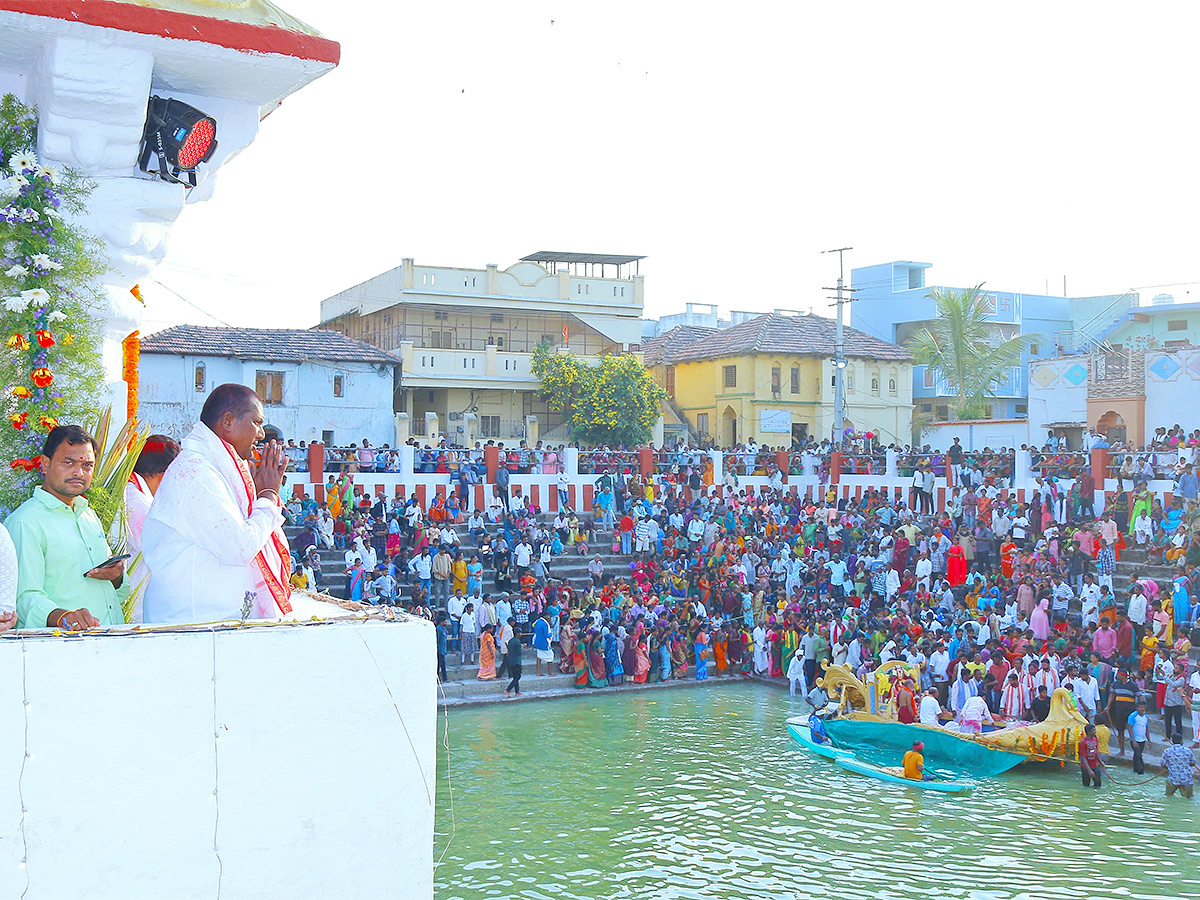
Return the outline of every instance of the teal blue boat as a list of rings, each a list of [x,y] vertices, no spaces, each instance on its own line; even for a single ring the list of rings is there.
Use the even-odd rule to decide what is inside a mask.
[[[811,731],[807,721],[807,717],[799,717],[786,720],[787,730],[792,738],[803,747],[820,756],[829,759],[835,759],[840,756],[853,757],[854,753],[848,750],[838,749],[829,742],[818,744],[811,739]]]
[[[972,778],[989,777],[1000,774],[1027,760],[1027,755],[992,748],[978,742],[966,739],[942,728],[850,716],[825,719],[825,730],[836,748],[852,751],[860,762],[885,766],[892,764],[911,748],[915,741],[923,741],[926,770],[933,774],[950,778],[964,776]]]
[[[968,782],[938,780],[922,781],[906,778],[896,767],[882,767],[871,764],[852,756],[840,756],[834,758],[835,764],[842,769],[886,782],[902,785],[909,788],[946,793],[959,794],[969,793],[974,789],[974,785]]]

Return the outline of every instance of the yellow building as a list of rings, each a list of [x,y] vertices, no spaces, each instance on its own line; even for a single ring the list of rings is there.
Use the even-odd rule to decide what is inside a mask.
[[[835,322],[831,319],[810,315],[784,315],[772,312],[721,330],[681,326],[643,344],[647,364],[671,397],[672,410],[683,416],[700,439],[727,448],[752,439],[769,446],[786,446],[809,437],[824,438],[832,434],[834,409],[833,368]],[[912,406],[912,362],[906,349],[848,327],[844,331],[847,362],[845,391],[845,427],[862,432],[873,431],[883,443],[907,443],[911,438]]]

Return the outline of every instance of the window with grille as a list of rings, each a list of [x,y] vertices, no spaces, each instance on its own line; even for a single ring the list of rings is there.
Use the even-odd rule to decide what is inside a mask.
[[[790,373],[790,392],[797,395],[800,391],[800,369],[797,367],[792,367]]]
[[[878,377],[871,377],[871,393],[876,396],[878,396],[880,392],[880,383]]]
[[[283,405],[283,372],[261,371],[256,371],[256,392],[265,406]]]
[[[495,438],[500,437],[500,417],[497,415],[482,415],[479,420],[480,422],[480,436],[486,438]]]
[[[1187,320],[1168,320],[1167,325],[1167,331],[1186,331],[1188,328],[1188,324]]]
[[[429,342],[430,348],[437,349],[453,349],[454,345],[454,333],[451,331],[434,331],[430,333]]]
[[[707,437],[709,433],[709,415],[706,413],[697,414],[697,432],[702,437]]]
[[[736,387],[737,381],[737,372],[736,365],[723,366],[724,378],[724,386],[727,388]]]
[[[771,390],[774,395],[778,395],[781,391],[781,367],[772,367],[771,374]]]
[[[924,387],[929,388],[934,387],[934,374],[933,370],[927,367],[924,371],[923,380]]]
[[[935,416],[938,420],[945,421],[949,420],[949,414],[948,405],[938,405],[936,408]]]
[[[344,376],[340,375],[335,375],[333,378],[333,391],[334,397],[340,398],[344,396]]]
[[[889,396],[896,397],[898,393],[897,384],[897,380],[894,378],[889,378]]]
[[[205,391],[206,381],[206,367],[204,363],[198,363],[195,367],[194,377],[195,383],[195,392],[202,393]]]

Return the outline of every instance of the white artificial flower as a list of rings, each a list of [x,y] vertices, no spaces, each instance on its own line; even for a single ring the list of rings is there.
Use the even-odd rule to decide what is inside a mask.
[[[61,311],[55,310],[48,313],[46,318],[48,322],[59,322],[67,319],[67,315]]]
[[[11,268],[3,273],[8,277],[14,279],[19,279],[25,277],[28,273],[28,268],[19,264],[14,264]]]
[[[21,218],[27,222],[34,222],[39,219],[39,215],[36,210],[29,208],[21,211]]]
[[[32,261],[34,266],[43,270],[62,270],[63,266],[58,262],[50,258],[48,254],[42,253],[33,256]]]
[[[48,178],[52,183],[57,184],[59,180],[59,170],[55,167],[43,164],[39,166],[36,171],[36,176]]]
[[[17,174],[21,174],[23,170],[37,171],[38,165],[38,161],[35,153],[31,150],[27,149],[13,154],[9,160],[9,165],[13,172]]]
[[[8,311],[18,313],[22,312],[29,306],[29,300],[22,296],[14,296],[3,299],[3,305]]]
[[[45,210],[47,216],[58,219],[62,219],[63,217],[61,213],[57,210],[53,208],[49,207]]]
[[[30,303],[37,305],[44,305],[50,302],[50,297],[47,291],[41,288],[28,290],[22,291],[20,296]]]

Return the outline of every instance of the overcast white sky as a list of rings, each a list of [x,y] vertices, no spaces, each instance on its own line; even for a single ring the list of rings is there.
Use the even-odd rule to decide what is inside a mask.
[[[263,123],[257,142],[222,170],[214,200],[187,210],[175,230],[168,260],[155,276],[211,316],[181,302],[153,282],[144,285],[149,307],[144,334],[176,322],[305,328],[317,322],[320,299],[414,257],[419,264],[501,268],[538,249],[645,255],[647,317],[680,311],[686,301],[718,303],[724,309],[818,308],[836,276],[836,258],[819,251],[850,244],[846,268],[894,259],[931,261],[930,283],[961,285],[984,281],[995,289],[1061,293],[1064,273],[1071,296],[1200,279],[1197,226],[1196,5],[821,3],[738,4],[279,0],[280,5],[342,43],[340,68],[290,98]]]

